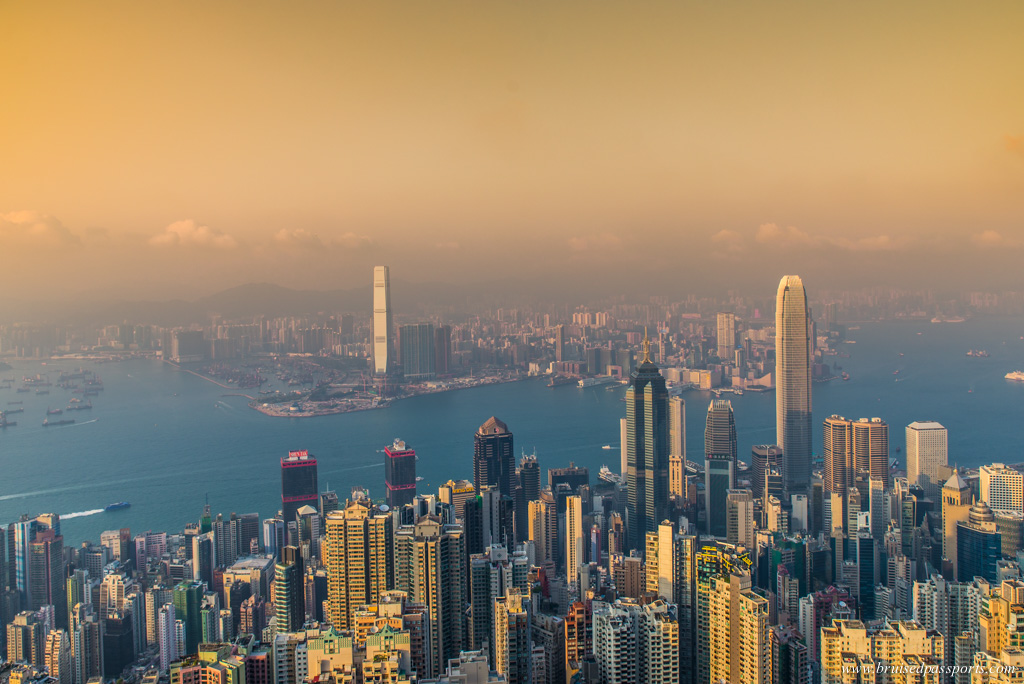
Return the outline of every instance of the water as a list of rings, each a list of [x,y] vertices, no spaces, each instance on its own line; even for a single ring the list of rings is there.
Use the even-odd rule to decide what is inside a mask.
[[[290,449],[308,449],[318,458],[320,488],[331,487],[344,499],[353,486],[368,487],[374,496],[383,496],[383,447],[399,436],[418,452],[419,491],[433,491],[448,478],[472,478],[473,432],[492,414],[504,420],[514,432],[517,450],[537,451],[542,469],[574,463],[590,467],[592,480],[603,463],[618,471],[619,418],[624,416],[623,389],[546,387],[544,379],[488,386],[397,401],[388,409],[310,418],[270,418],[248,408],[248,400],[200,378],[156,361],[131,361],[90,367],[101,375],[106,390],[92,400],[93,410],[64,414],[79,421],[75,425],[42,428],[47,407],[64,408],[73,394],[53,386],[45,396],[0,389],[0,409],[10,401],[24,401],[25,412],[11,416],[19,425],[0,432],[0,521],[14,520],[22,513],[60,512],[66,544],[98,539],[103,530],[129,526],[134,533],[150,529],[174,532],[198,518],[207,495],[214,513],[257,512],[264,518],[279,509],[280,459]],[[1024,385],[1005,381],[1006,372],[1024,368],[1024,320],[957,323],[893,322],[866,324],[849,335],[857,344],[841,345],[851,358],[834,358],[852,378],[814,385],[815,452],[820,452],[821,420],[834,412],[854,418],[879,416],[890,424],[890,453],[904,446],[904,425],[915,420],[937,420],[949,428],[950,461],[969,466],[1024,460],[1024,435],[1016,428],[1024,417]],[[775,442],[775,395],[748,392],[741,396],[725,395],[734,405],[741,458],[748,459],[750,445]],[[686,397],[688,449],[691,460],[702,458],[704,418],[711,393],[689,392]],[[0,378],[74,369],[75,363],[18,362]],[[132,508],[103,513],[104,505],[129,500]],[[990,358],[966,358],[969,348],[987,348]]]

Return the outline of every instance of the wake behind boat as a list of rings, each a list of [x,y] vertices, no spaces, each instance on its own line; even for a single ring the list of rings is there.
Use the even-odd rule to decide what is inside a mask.
[[[122,501],[122,502],[113,503],[106,506],[103,510],[106,512],[117,510],[130,507],[131,503]]]

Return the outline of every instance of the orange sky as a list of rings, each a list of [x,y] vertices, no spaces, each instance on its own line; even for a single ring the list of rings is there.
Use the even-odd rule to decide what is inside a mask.
[[[0,290],[15,296],[53,296],[69,291],[140,296],[191,296],[256,279],[319,289],[367,283],[373,263],[383,263],[412,280],[477,280],[495,275],[558,278],[648,262],[661,272],[677,272],[680,291],[713,277],[727,284],[754,269],[769,272],[768,287],[785,272],[839,273],[846,284],[887,279],[896,269],[918,280],[936,272],[993,275],[993,285],[1005,285],[1024,249],[1024,5],[1008,2],[438,2],[11,2],[0,3],[0,196]]]

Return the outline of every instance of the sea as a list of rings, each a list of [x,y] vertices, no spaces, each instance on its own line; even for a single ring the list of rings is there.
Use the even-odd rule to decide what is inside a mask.
[[[246,396],[156,360],[133,360],[96,365],[83,361],[13,361],[14,369],[0,374],[18,380],[10,390],[0,389],[0,409],[25,408],[9,417],[18,424],[0,431],[0,524],[15,520],[22,514],[59,513],[66,545],[98,540],[102,531],[128,527],[133,535],[146,530],[180,532],[186,523],[198,520],[207,501],[214,515],[257,512],[261,518],[273,516],[280,506],[280,459],[291,450],[307,450],[318,459],[320,489],[337,491],[343,501],[355,487],[369,489],[373,497],[383,497],[383,448],[399,437],[418,452],[419,493],[435,492],[447,479],[472,478],[473,433],[492,414],[506,423],[514,434],[516,453],[536,453],[542,469],[573,464],[589,467],[593,482],[603,464],[619,470],[619,419],[625,415],[624,388],[560,386],[552,388],[541,378],[402,399],[383,409],[305,418],[269,417],[249,408]],[[849,379],[813,384],[814,453],[821,453],[821,420],[835,413],[851,418],[880,417],[890,425],[890,455],[903,460],[906,424],[916,420],[936,420],[948,428],[950,462],[973,468],[991,462],[1024,462],[1024,384],[1005,380],[1005,373],[1024,369],[1024,320],[974,319],[959,324],[918,321],[865,322],[850,330],[839,351],[846,356],[826,357],[849,374]],[[63,414],[77,420],[68,426],[41,426],[48,408],[65,408],[73,394],[54,385],[48,395],[15,392],[23,375],[73,370],[80,365],[98,373],[105,390],[91,399],[94,409]],[[741,459],[749,460],[750,446],[775,442],[775,394],[749,392],[721,395],[733,404]],[[683,394],[686,404],[688,458],[702,461],[704,421],[712,393],[692,390]],[[106,504],[128,500],[130,508],[104,512]],[[985,349],[988,358],[967,357],[968,349]]]

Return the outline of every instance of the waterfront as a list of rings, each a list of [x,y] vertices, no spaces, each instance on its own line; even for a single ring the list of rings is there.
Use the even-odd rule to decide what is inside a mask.
[[[173,531],[198,518],[207,494],[214,513],[255,512],[267,517],[278,509],[280,481],[278,459],[290,449],[309,449],[319,460],[320,489],[331,487],[344,499],[352,486],[368,487],[374,496],[383,495],[382,447],[399,436],[417,450],[421,492],[432,491],[450,477],[472,478],[472,433],[493,413],[514,431],[517,452],[536,450],[543,469],[573,462],[590,467],[593,482],[602,463],[618,471],[619,418],[624,416],[623,389],[548,387],[544,378],[406,398],[384,409],[305,418],[273,419],[250,409],[247,398],[159,361],[136,360],[89,366],[102,377],[105,390],[91,400],[95,408],[73,425],[42,428],[47,407],[65,406],[71,393],[53,387],[49,396],[0,389],[0,408],[21,400],[26,412],[14,415],[19,425],[0,431],[0,521],[7,522],[24,513],[60,512],[67,544],[98,538],[102,530],[128,526],[134,533],[148,529]],[[820,451],[821,421],[833,412],[856,418],[878,416],[890,423],[890,452],[904,445],[903,427],[913,420],[938,420],[950,429],[950,460],[970,467],[994,461],[1020,462],[1024,438],[1015,428],[1024,416],[1024,385],[1004,380],[1005,373],[1024,368],[1024,321],[976,320],[958,324],[900,321],[863,324],[848,334],[857,344],[842,345],[851,358],[833,358],[852,378],[813,385],[815,452]],[[774,441],[775,394],[746,392],[741,396],[722,395],[734,403],[741,458],[748,459],[750,445]],[[704,418],[711,393],[691,391],[683,395],[687,402],[687,440],[691,460],[701,460]],[[82,362],[12,362],[4,378],[74,368]],[[106,504],[124,500],[133,503],[129,509],[100,514]],[[987,349],[988,358],[966,357],[967,349]]]

